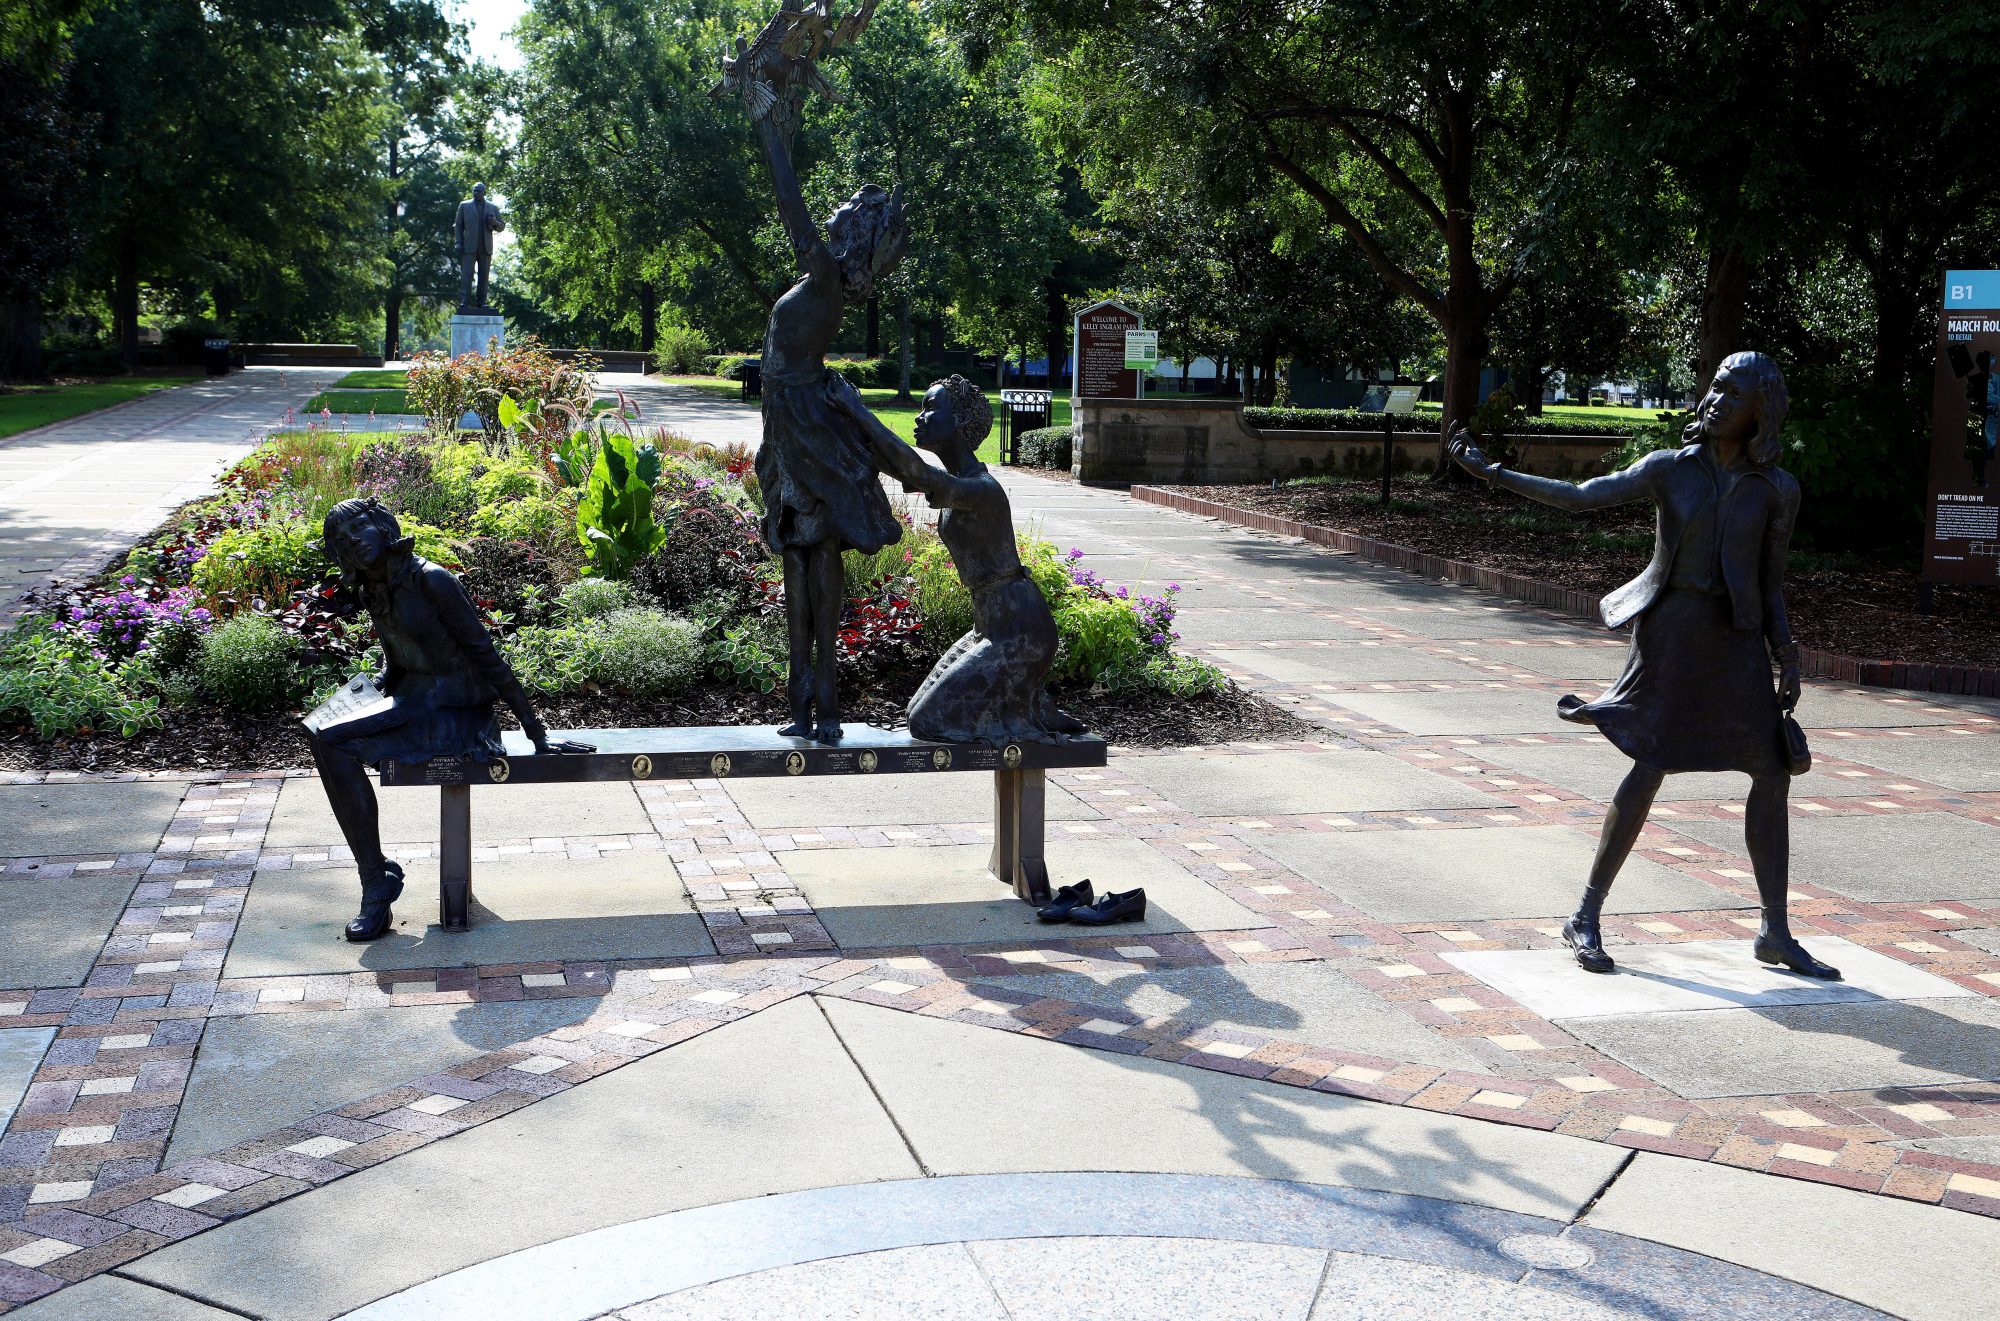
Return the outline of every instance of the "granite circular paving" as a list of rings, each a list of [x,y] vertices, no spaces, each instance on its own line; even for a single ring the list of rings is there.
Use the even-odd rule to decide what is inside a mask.
[[[589,1232],[485,1261],[358,1309],[348,1321],[407,1321],[449,1315],[496,1321],[723,1321],[757,1314],[813,1321],[932,1317],[939,1321],[1027,1321],[1031,1318],[1151,1321],[1428,1319],[1442,1310],[1463,1321],[1539,1318],[1562,1321],[1755,1315],[1854,1321],[1886,1315],[1773,1276],[1638,1238],[1539,1217],[1425,1197],[1288,1181],[1185,1175],[1044,1173],[916,1179],[821,1189],[703,1207]]]

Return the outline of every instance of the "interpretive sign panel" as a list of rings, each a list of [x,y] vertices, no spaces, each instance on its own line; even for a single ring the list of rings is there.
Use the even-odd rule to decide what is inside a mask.
[[[1142,374],[1126,365],[1126,334],[1143,329],[1139,313],[1115,301],[1105,301],[1084,309],[1075,318],[1073,340],[1076,366],[1073,398],[1130,399],[1141,397]]]
[[[2000,270],[1946,271],[1934,383],[1929,493],[1923,577],[1932,582],[2000,585],[2000,502],[1993,485],[2000,482],[2000,464],[1996,464],[1996,440],[2000,438],[2000,331]]]
[[[1149,373],[1155,370],[1158,364],[1158,345],[1159,335],[1158,331],[1130,330],[1125,335],[1124,367],[1143,373]]]

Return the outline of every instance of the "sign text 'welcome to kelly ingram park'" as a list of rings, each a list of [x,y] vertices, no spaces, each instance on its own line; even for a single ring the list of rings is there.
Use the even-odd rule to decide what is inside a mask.
[[[2000,328],[2000,270],[1945,271],[1934,385],[1929,492],[1923,577],[1926,581],[2000,586],[2000,499],[1995,498],[1995,483],[2000,483],[2000,466],[1995,463],[1996,441],[2000,441]]]

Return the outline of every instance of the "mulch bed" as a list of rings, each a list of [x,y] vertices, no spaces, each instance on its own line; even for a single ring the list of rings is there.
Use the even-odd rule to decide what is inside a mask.
[[[22,771],[122,772],[290,769],[312,765],[296,712],[248,716],[215,707],[168,711],[166,727],[125,741],[114,735],[39,743],[27,729],[0,730],[0,769]],[[1321,738],[1324,734],[1270,703],[1232,687],[1221,693],[1191,699],[1055,690],[1059,703],[1114,745],[1133,747],[1191,746],[1239,740],[1264,741]],[[778,724],[786,718],[780,694],[748,694],[716,683],[678,699],[641,700],[610,693],[542,700],[537,707],[551,729]],[[847,693],[845,720],[852,723],[899,723],[905,694],[913,690],[919,674],[905,683],[888,683]],[[502,710],[503,725],[516,727],[509,713]]]
[[[1183,486],[1162,488],[1202,499],[1356,534],[1600,595],[1636,576],[1651,556],[1654,514],[1645,504],[1572,515],[1484,487],[1440,486],[1419,480],[1395,483],[1389,508],[1380,503],[1378,483],[1350,483],[1269,488],[1253,486]],[[2000,665],[2000,590],[1937,585],[1934,615],[1919,612],[1918,548],[1901,555],[1855,551],[1835,553],[1797,545],[1786,583],[1787,608],[1796,638],[1807,647],[1848,656],[1950,665]]]

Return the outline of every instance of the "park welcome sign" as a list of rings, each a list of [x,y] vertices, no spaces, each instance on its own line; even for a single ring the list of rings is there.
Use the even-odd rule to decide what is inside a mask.
[[[2000,270],[1946,271],[1934,384],[1928,514],[1923,578],[1929,582],[2000,585],[2000,464],[1996,460],[1996,441],[2000,441],[2000,328]]]

